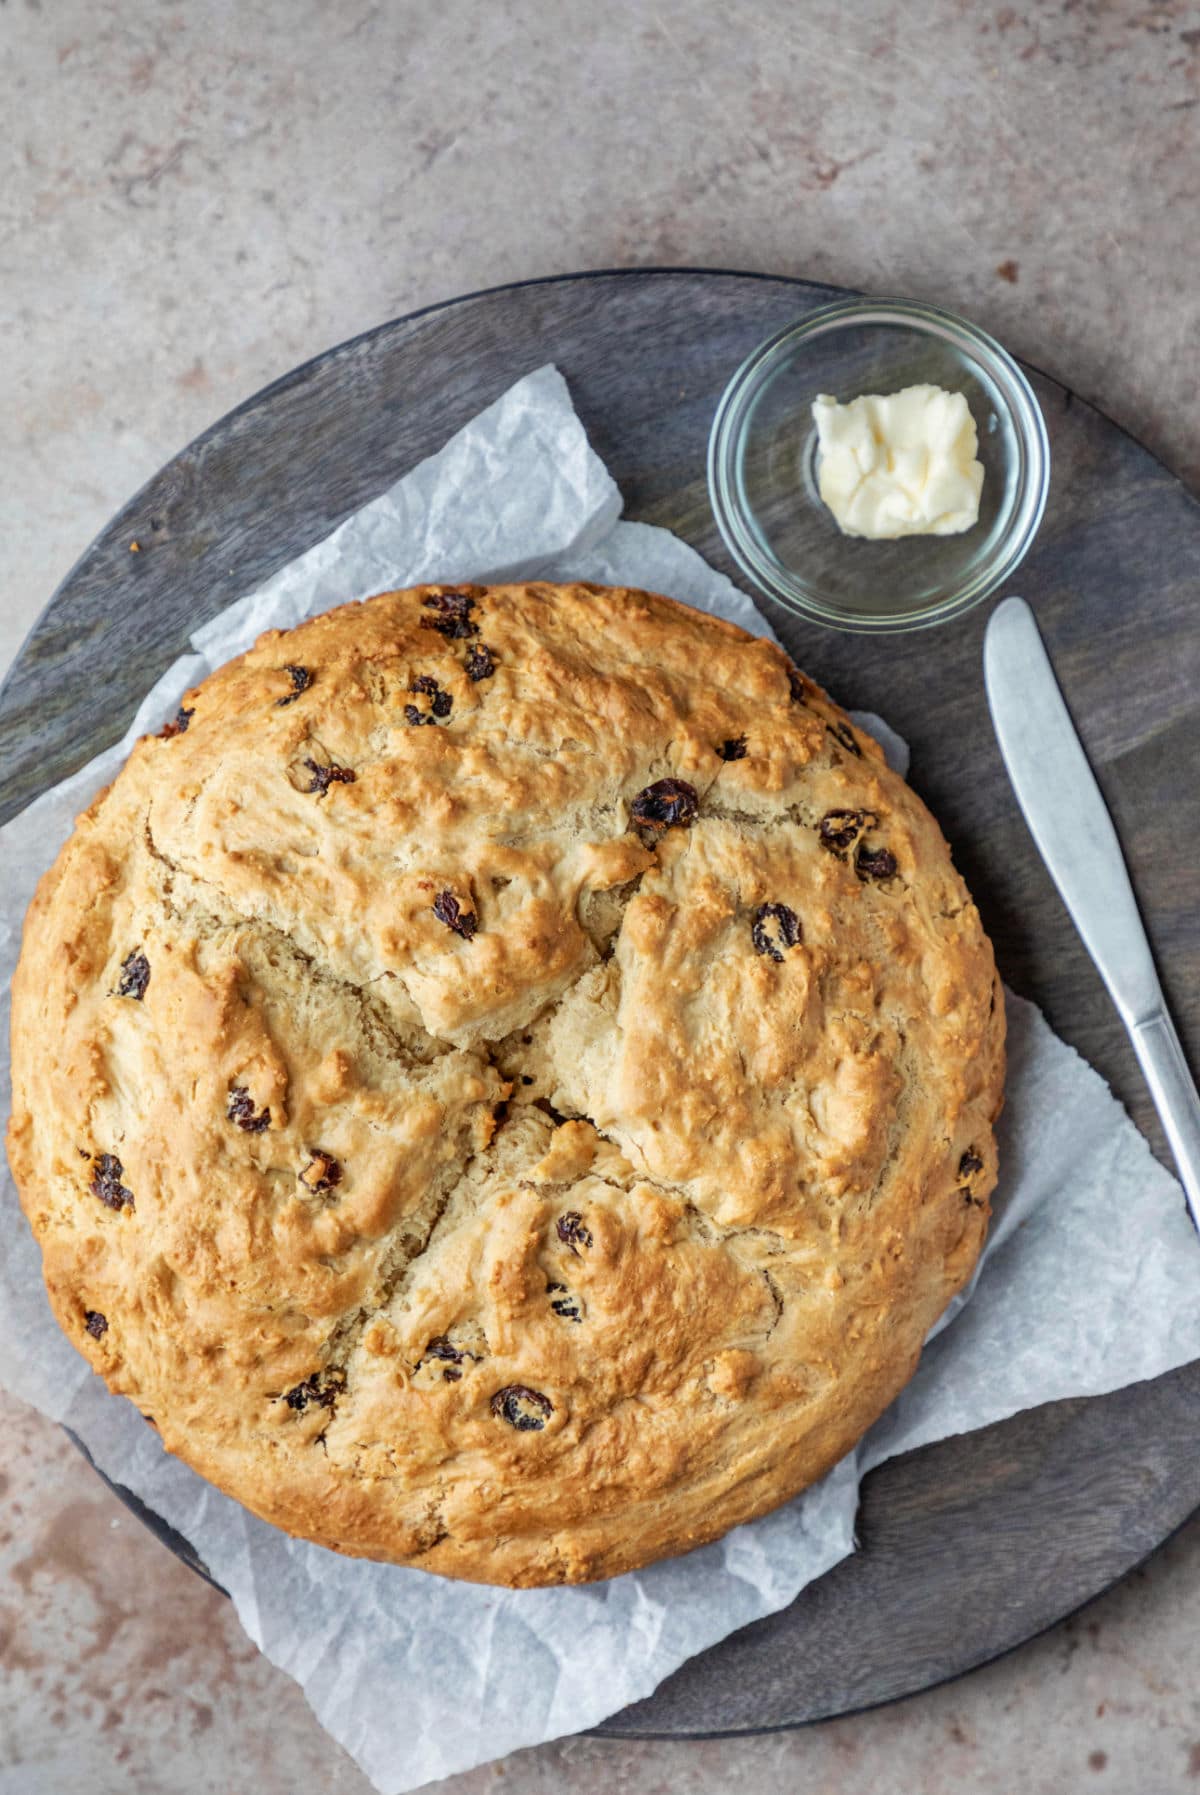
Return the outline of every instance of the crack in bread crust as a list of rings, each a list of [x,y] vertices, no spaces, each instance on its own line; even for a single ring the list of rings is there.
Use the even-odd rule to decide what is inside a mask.
[[[841,1457],[910,1374],[928,1326],[970,1274],[984,1236],[1002,1075],[1003,1018],[989,946],[935,824],[869,741],[769,643],[645,593],[534,584],[468,589],[447,610],[443,587],[388,594],[267,638],[187,696],[190,728],[168,740],[146,739],[80,823],[32,906],[14,992],[14,1099],[9,1154],[61,1324],[111,1384],[155,1415],[165,1443],[259,1514],[335,1548],[489,1581],[532,1584],[602,1577],[703,1541],[788,1497]],[[467,600],[495,658],[488,680],[470,681],[458,642],[422,625]],[[90,1165],[108,1153],[132,1202],[111,1211],[89,1191]],[[437,698],[436,729],[405,718],[414,689]],[[131,955],[139,977],[118,996]]]

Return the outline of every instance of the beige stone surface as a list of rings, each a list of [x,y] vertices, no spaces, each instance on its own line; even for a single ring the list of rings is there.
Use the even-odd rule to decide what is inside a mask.
[[[0,0],[4,175],[0,189],[0,666],[58,581],[117,505],[194,433],[295,362],[396,313],[495,282],[577,268],[665,262],[764,269],[933,298],[963,310],[1132,429],[1194,485],[1200,478],[1200,292],[1193,249],[1200,206],[1200,8],[1174,3],[1062,0],[1007,7],[966,0],[659,0],[381,1]],[[296,1687],[255,1653],[223,1602],[177,1563],[115,1502],[55,1429],[5,1398],[0,1538],[0,1795],[160,1795],[364,1794],[368,1784],[316,1725]],[[563,1742],[440,1785],[455,1795],[573,1795],[587,1791],[831,1795],[1183,1790],[1200,1781],[1200,1689],[1195,1674],[1200,1524],[1193,1524],[1133,1579],[1048,1636],[956,1685],[874,1713],[783,1736],[696,1744]]]

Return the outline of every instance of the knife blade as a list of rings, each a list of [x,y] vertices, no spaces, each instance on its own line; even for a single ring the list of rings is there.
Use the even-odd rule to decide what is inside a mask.
[[[1022,813],[1055,885],[1128,1030],[1177,1165],[1193,1220],[1200,1229],[1200,1101],[1167,1007],[1114,825],[1071,719],[1031,609],[1019,598],[1008,598],[995,609],[987,627],[984,651],[985,686],[996,736]]]

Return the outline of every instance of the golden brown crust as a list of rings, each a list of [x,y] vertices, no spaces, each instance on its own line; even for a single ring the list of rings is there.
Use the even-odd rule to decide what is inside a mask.
[[[60,1323],[107,1381],[153,1417],[167,1446],[269,1521],[340,1550],[516,1586],[605,1577],[710,1539],[793,1495],[837,1462],[910,1377],[926,1332],[974,1267],[986,1228],[1003,1073],[1003,1011],[990,948],[935,822],[870,741],[771,644],[662,598],[615,589],[529,585],[388,593],[262,640],[187,696],[188,727],[138,743],[118,779],[86,812],[31,906],[14,990],[11,1161]]]

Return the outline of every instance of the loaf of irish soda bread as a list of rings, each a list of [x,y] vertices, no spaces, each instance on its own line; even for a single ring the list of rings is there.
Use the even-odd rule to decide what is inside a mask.
[[[537,1585],[603,1578],[703,1543],[791,1497],[834,1465],[907,1382],[929,1328],[972,1271],[987,1229],[1003,1071],[1003,1007],[992,952],[935,822],[869,739],[771,644],[663,598],[628,590],[528,584],[391,592],[274,634],[202,683],[84,815],[31,906],[14,990],[11,1160],[60,1324],[107,1381],[152,1419],[167,1447],[263,1518],[331,1548],[498,1584]]]

